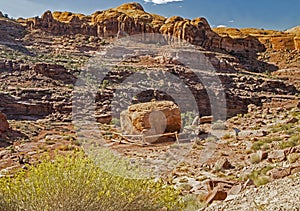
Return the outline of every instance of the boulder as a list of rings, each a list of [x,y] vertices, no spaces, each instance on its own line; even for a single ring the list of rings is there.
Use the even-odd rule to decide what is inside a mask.
[[[204,116],[200,118],[200,124],[211,123],[212,123],[213,119],[213,116]]]
[[[209,193],[205,196],[204,201],[208,204],[212,203],[214,201],[222,201],[226,199],[230,192],[232,193],[230,194],[236,194],[241,191],[241,187],[234,187],[238,185],[239,184],[235,181],[229,181],[222,179],[217,179],[213,180],[209,179],[206,183],[208,192]]]
[[[213,202],[214,201],[221,201],[225,200],[227,196],[227,192],[217,187],[212,191],[210,192],[209,193],[205,198],[206,205],[207,204],[209,204]]]
[[[223,157],[219,159],[215,164],[215,170],[218,171],[226,169],[230,169],[235,167],[233,166],[232,165],[228,160],[228,159]]]
[[[275,150],[268,153],[268,159],[272,162],[277,161],[275,162],[279,162],[282,161],[286,159],[286,151],[284,150]]]
[[[171,101],[154,101],[151,102],[136,104],[129,106],[127,110],[121,112],[120,117],[120,121],[122,129],[125,133],[133,135],[138,135],[143,134],[145,137],[145,141],[149,142],[153,142],[164,141],[173,139],[174,141],[175,135],[151,138],[151,137],[147,138],[147,136],[153,136],[162,134],[167,133],[172,133],[179,132],[181,128],[181,115],[179,107]]]
[[[273,180],[283,178],[290,175],[291,173],[291,168],[289,167],[285,168],[275,168],[267,172],[267,174],[269,177],[270,175]]]
[[[9,124],[8,124],[6,115],[1,112],[0,113],[0,133],[6,132],[9,128]]]

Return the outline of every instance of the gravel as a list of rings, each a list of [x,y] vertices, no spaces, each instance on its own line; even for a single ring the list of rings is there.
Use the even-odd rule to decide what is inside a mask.
[[[214,203],[208,207],[202,210],[213,211],[222,210],[239,211],[250,210],[248,211],[261,210],[268,210],[273,211],[280,210],[286,210],[290,211],[295,210],[300,210],[300,174],[295,175],[274,181],[266,185],[257,188],[247,189],[238,195],[229,197],[232,199],[228,198],[223,202]]]

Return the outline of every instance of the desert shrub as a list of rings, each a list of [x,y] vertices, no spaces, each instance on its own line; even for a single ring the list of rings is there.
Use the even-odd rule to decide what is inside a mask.
[[[254,150],[259,150],[263,148],[266,148],[267,144],[274,142],[277,142],[281,140],[281,138],[277,137],[268,137],[264,138],[253,143],[251,149]]]
[[[261,160],[261,156],[260,158],[259,154],[255,153],[251,155],[250,158],[250,162],[253,164],[259,163]]]
[[[252,171],[251,174],[248,175],[248,178],[252,180],[254,184],[258,187],[259,186],[267,184],[270,180],[269,179],[266,175],[269,170],[273,169],[273,167],[271,166],[266,166],[261,169]]]
[[[298,153],[292,153],[287,156],[287,161],[288,159],[289,163],[294,163],[300,158],[300,154]]]
[[[183,127],[190,126],[192,125],[193,121],[197,115],[196,112],[187,111],[186,113],[181,113],[181,115],[182,123]]]
[[[298,128],[296,127],[298,123],[297,124],[293,123],[287,123],[289,124],[283,123],[279,123],[279,124],[272,126],[270,131],[274,133],[279,132],[284,132],[291,135],[298,134],[300,131],[298,126]]]
[[[292,147],[296,146],[300,144],[300,135],[295,135],[291,137],[286,141],[284,141],[280,143],[279,147],[282,149],[290,147]]]
[[[171,187],[165,185],[161,182],[155,182],[150,179],[131,179],[113,175],[102,170],[89,159],[80,154],[65,157],[61,156],[57,156],[54,161],[46,160],[35,166],[28,166],[28,170],[22,170],[17,173],[11,178],[4,177],[0,179],[0,210],[4,211],[21,210],[28,210],[32,211],[47,210],[51,211],[70,210],[82,211],[89,210],[155,210],[163,208],[170,210],[175,210],[180,209],[182,203],[178,192]]]
[[[213,136],[210,136],[206,138],[205,141],[206,142],[214,142],[218,140],[217,137]]]
[[[212,129],[215,130],[225,130],[226,128],[226,124],[222,121],[219,120],[219,121],[213,123],[212,125]]]
[[[224,140],[234,138],[234,136],[232,134],[228,133],[227,133],[223,135],[222,139],[226,139]]]

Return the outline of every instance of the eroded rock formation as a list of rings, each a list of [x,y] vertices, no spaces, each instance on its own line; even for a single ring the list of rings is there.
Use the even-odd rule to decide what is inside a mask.
[[[249,36],[243,39],[234,39],[228,36],[224,37],[220,36],[211,29],[206,19],[204,18],[196,18],[192,20],[187,19],[176,16],[168,18],[145,12],[141,5],[137,3],[128,3],[112,9],[96,12],[88,16],[81,14],[76,14],[68,12],[55,12],[47,11],[40,17],[31,18],[20,22],[27,26],[29,30],[40,29],[54,35],[77,34],[83,34],[93,36],[106,38],[145,33],[159,33],[164,34],[166,39],[170,41],[174,41],[174,39],[185,40],[193,44],[198,45],[206,49],[220,49],[228,51],[236,51],[236,52],[248,50],[249,51],[264,51],[264,46],[255,37]]]
[[[269,49],[280,50],[296,50],[300,51],[300,37],[299,28],[295,27],[295,28],[288,30],[284,32],[269,30],[250,28],[239,29],[233,28],[218,28],[212,29],[222,37],[230,37],[234,39],[244,39],[251,36],[252,37],[256,37],[260,43],[262,43],[265,47]]]

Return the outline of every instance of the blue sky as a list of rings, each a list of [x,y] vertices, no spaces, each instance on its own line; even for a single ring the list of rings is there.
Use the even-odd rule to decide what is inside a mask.
[[[210,24],[214,27],[222,25],[241,28],[250,27],[270,29],[284,30],[295,26],[300,25],[300,0],[253,0],[249,1],[241,0],[142,0],[136,1],[142,4],[146,11],[162,15],[166,17],[177,15],[187,18],[203,17],[207,18]],[[111,8],[130,1],[122,0],[36,0],[0,0],[0,11],[16,18],[21,17],[27,17],[40,16],[45,10],[57,11],[55,10],[63,11],[80,12],[78,13],[90,14],[96,11]]]

